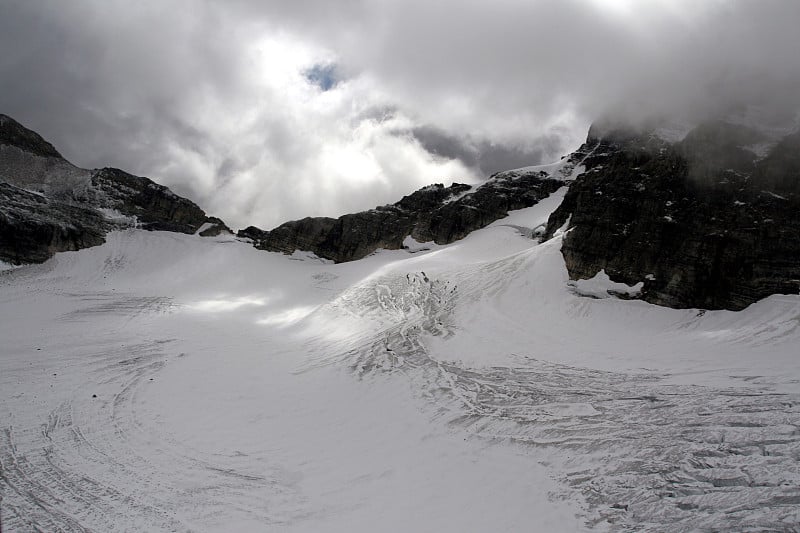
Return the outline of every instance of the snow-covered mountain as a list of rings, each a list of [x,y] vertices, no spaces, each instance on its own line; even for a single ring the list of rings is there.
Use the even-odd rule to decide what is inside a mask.
[[[79,249],[102,244],[108,231],[133,226],[149,229],[215,235],[228,230],[221,220],[208,216],[195,204],[146,178],[131,175],[118,169],[108,168],[93,170],[81,169],[66,161],[50,143],[6,115],[0,115],[0,231],[0,260],[12,264],[43,262],[56,252]]]
[[[411,218],[408,234],[362,241],[362,259],[335,263],[310,252],[270,253],[228,233],[204,238],[190,233],[117,229],[101,245],[0,272],[0,514],[4,531],[723,531],[795,531],[800,523],[800,327],[800,296],[770,295],[740,311],[667,308],[631,298],[649,289],[647,277],[625,284],[609,262],[587,279],[569,277],[587,254],[593,239],[618,239],[613,231],[575,240],[588,210],[604,205],[614,217],[623,192],[612,180],[670,161],[682,140],[654,140],[657,155],[593,133],[581,153],[553,165],[503,172],[479,189],[432,187],[381,211]],[[517,185],[553,186],[519,209]],[[628,188],[635,194],[663,190],[652,174]],[[492,188],[512,212],[481,211]],[[443,212],[464,217],[450,227],[434,220]],[[439,244],[422,235],[459,235]],[[613,187],[615,202],[594,204]],[[605,187],[600,195],[590,188],[600,176]],[[480,224],[459,212],[480,211]]]
[[[359,260],[380,249],[401,249],[410,243],[431,242],[440,245],[452,243],[516,210],[534,205],[566,183],[571,184],[565,199],[545,226],[533,230],[538,238],[548,239],[565,226],[569,230],[562,249],[571,279],[578,280],[606,276],[610,281],[640,287],[623,295],[675,308],[741,309],[771,294],[797,294],[800,290],[800,157],[800,131],[797,117],[772,117],[751,106],[735,113],[695,123],[656,120],[638,123],[604,120],[592,126],[585,144],[556,164],[499,172],[477,187],[459,184],[427,186],[393,204],[335,219],[322,217],[287,222],[269,232],[250,226],[237,234],[261,250],[286,252],[305,251],[336,262]],[[74,250],[99,244],[109,229],[134,224],[153,229],[214,235],[227,230],[222,220],[207,216],[197,205],[148,180],[114,169],[87,171],[72,166],[47,142],[8,117],[0,116],[0,189],[0,260],[16,263],[43,261],[58,250]]]

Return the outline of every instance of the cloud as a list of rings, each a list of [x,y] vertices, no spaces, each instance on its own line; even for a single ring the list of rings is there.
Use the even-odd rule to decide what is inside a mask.
[[[68,159],[84,167],[115,166],[165,183],[236,226],[256,224],[270,228],[287,219],[311,215],[334,216],[392,201],[432,181],[474,180],[478,177],[465,164],[428,153],[413,137],[396,134],[413,126],[410,120],[397,110],[384,117],[387,101],[367,77],[346,80],[332,66],[332,52],[283,33],[259,19],[209,3],[173,2],[164,9],[157,3],[76,2],[65,10],[54,3],[19,2],[7,8],[0,33],[4,50],[18,50],[6,58],[0,82],[3,109],[54,142]]]
[[[800,3],[783,0],[744,1],[642,0],[610,0],[498,1],[489,6],[481,1],[439,2],[408,0],[379,2],[361,10],[350,27],[360,28],[359,40],[352,39],[348,28],[331,28],[300,17],[285,23],[335,49],[353,70],[374,76],[403,108],[411,110],[449,132],[463,131],[500,143],[524,143],[544,132],[560,131],[563,136],[610,109],[635,115],[724,106],[741,99],[773,100],[779,92],[795,106],[800,59],[796,53],[800,40],[794,27],[800,18]]]
[[[475,138],[471,135],[456,135],[434,126],[424,125],[413,128],[411,133],[426,151],[437,156],[460,161],[481,176],[488,176],[499,171],[526,166],[534,162],[556,160],[563,153],[563,138],[555,133],[540,135],[533,146],[510,144],[498,144],[483,138]]]
[[[500,0],[496,2],[399,0],[293,1],[234,0],[223,3],[200,0],[124,2],[120,0],[7,0],[0,8],[0,109],[40,132],[74,163],[87,167],[111,165],[158,180],[238,227],[253,224],[268,228],[293,217],[335,215],[392,201],[429,182],[474,181],[493,171],[553,159],[580,143],[591,121],[610,110],[633,118],[659,112],[706,112],[744,100],[767,100],[782,111],[797,105],[800,71],[795,23],[800,19],[800,3],[774,0],[747,2],[668,0]]]

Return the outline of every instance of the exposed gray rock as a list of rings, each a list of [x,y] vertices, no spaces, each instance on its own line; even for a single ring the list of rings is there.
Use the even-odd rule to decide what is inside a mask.
[[[115,168],[104,168],[93,173],[91,177],[92,195],[91,203],[96,206],[116,210],[125,215],[135,216],[140,225],[144,229],[169,231],[194,234],[204,223],[212,221],[196,204],[171,192],[168,188],[160,185],[147,178],[135,176]],[[217,226],[221,221],[214,219]]]
[[[59,157],[47,157],[28,152],[15,146],[3,144],[0,137],[0,180],[31,191],[40,193],[62,201],[79,200],[84,199],[91,184],[91,172],[77,167]]]
[[[789,135],[772,147],[764,158],[743,147],[759,142],[759,133],[744,126],[715,122],[697,126],[680,142],[668,142],[649,133],[630,129],[594,127],[586,144],[600,146],[584,163],[588,170],[572,184],[561,206],[554,212],[548,223],[546,238],[568,222],[562,251],[571,280],[591,278],[603,268],[612,280],[632,285],[643,281],[642,299],[654,303],[678,308],[739,309],[774,293],[799,293],[800,276],[800,134]]]
[[[45,261],[57,251],[72,251],[105,243],[105,234],[110,225],[96,210],[67,204],[49,199],[42,195],[23,190],[10,184],[0,182],[0,260],[10,264],[37,263]]]

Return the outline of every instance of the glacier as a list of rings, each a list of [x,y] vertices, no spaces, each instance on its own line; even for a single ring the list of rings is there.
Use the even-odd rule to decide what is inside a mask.
[[[77,252],[60,252],[45,263],[0,271],[0,517],[4,531],[572,531],[798,530],[800,519],[800,296],[774,295],[739,312],[664,308],[639,301],[582,297],[571,288],[560,249],[562,234],[542,243],[527,237],[544,225],[565,194],[563,188],[535,206],[518,211],[450,245],[411,250],[382,250],[356,262],[333,264],[310,255],[262,252],[228,234],[210,237],[130,229],[109,233],[106,244]]]

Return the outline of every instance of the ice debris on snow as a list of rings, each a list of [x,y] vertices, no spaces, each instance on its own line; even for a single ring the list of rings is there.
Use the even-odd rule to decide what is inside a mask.
[[[566,284],[573,289],[576,294],[599,299],[606,298],[623,296],[628,297],[635,297],[639,295],[644,286],[644,282],[639,282],[634,285],[630,286],[624,283],[616,282],[612,281],[603,268],[593,278],[571,281]]]
[[[403,249],[405,249],[410,253],[416,253],[424,251],[428,251],[438,246],[432,241],[426,242],[420,242],[416,240],[409,234],[403,241],[402,245]]]

